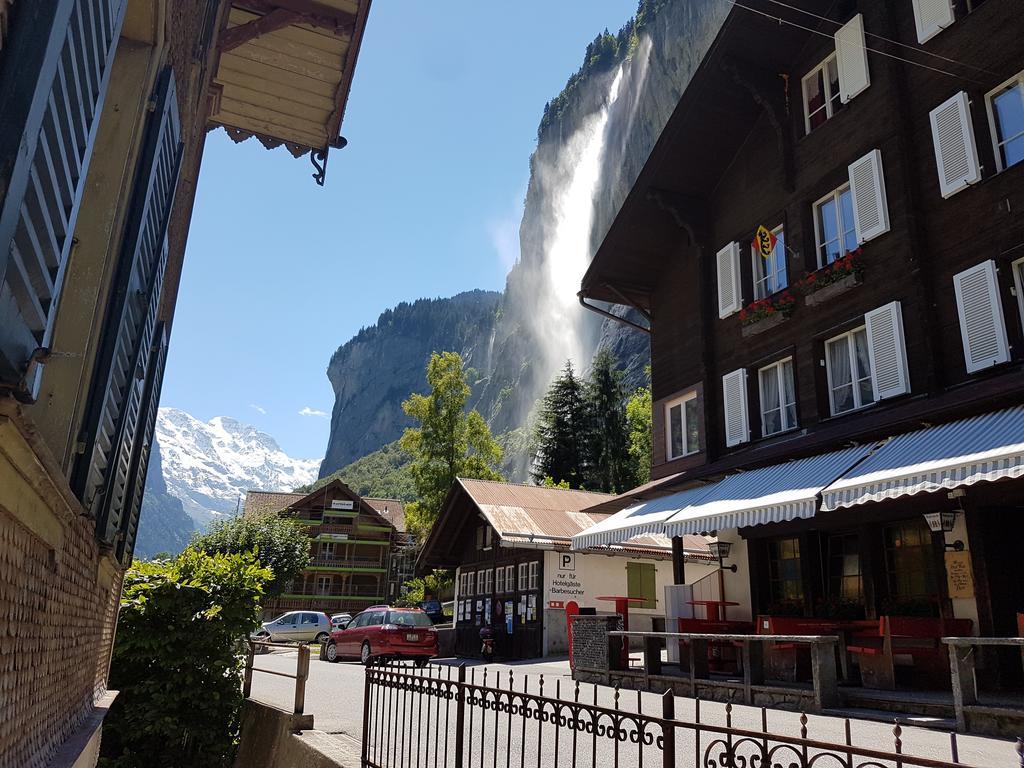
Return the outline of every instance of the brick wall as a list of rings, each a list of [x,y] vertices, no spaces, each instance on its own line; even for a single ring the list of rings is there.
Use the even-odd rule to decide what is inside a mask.
[[[111,580],[100,577],[100,559],[91,521],[78,517],[65,529],[62,548],[54,551],[0,507],[0,709],[0,768],[44,768],[55,751],[90,713],[94,697],[104,690],[121,576],[111,569]]]

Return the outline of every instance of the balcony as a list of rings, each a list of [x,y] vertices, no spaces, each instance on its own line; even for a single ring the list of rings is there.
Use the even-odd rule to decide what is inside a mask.
[[[308,568],[328,568],[332,570],[343,571],[356,571],[369,569],[385,571],[385,563],[382,559],[376,558],[342,558],[338,557],[332,558],[321,557],[313,558],[310,562]]]

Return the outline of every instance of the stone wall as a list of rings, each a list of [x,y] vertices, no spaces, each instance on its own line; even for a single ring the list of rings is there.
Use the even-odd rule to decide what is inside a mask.
[[[622,618],[620,614],[595,616],[579,615],[573,618],[572,656],[574,669],[583,672],[594,672],[607,673],[609,669],[611,639],[608,632],[622,630]],[[616,646],[621,641],[615,640]]]

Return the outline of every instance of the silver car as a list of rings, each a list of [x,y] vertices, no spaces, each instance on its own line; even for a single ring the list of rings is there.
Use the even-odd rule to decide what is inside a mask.
[[[332,629],[345,629],[352,620],[351,614],[347,613],[339,613],[341,614],[334,614],[331,618]]]
[[[260,629],[255,632],[253,636],[258,639],[263,639],[275,642],[322,642],[328,639],[332,628],[330,617],[324,613],[309,611],[293,611],[284,614],[274,620],[263,623]]]

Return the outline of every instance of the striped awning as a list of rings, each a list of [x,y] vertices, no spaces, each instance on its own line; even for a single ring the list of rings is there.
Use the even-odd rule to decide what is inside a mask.
[[[572,549],[577,550],[604,545],[618,544],[644,534],[664,534],[664,522],[689,505],[695,503],[708,494],[715,485],[704,485],[685,490],[666,496],[636,503],[601,521],[572,537]]]
[[[1024,407],[1016,407],[909,433],[892,438],[865,460],[827,487],[822,495],[822,510],[831,510],[915,494],[938,491],[983,482],[1024,476]]]
[[[664,522],[663,531],[669,537],[708,532],[813,517],[818,509],[818,494],[866,456],[876,444],[865,445],[753,470],[730,476],[715,485],[703,496],[679,511]]]

